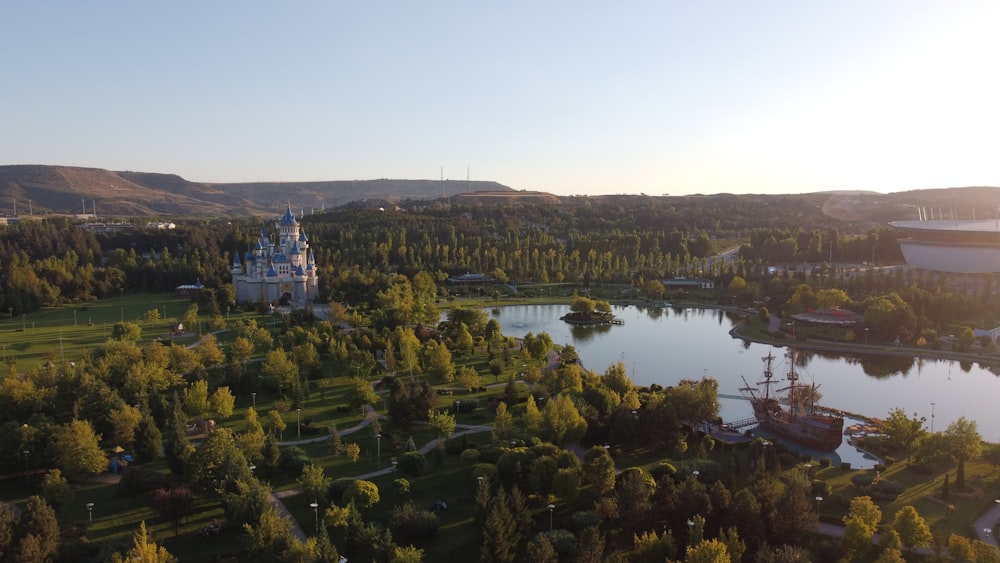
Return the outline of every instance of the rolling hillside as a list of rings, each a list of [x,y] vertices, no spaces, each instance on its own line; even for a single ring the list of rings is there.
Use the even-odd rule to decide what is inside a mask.
[[[190,181],[176,175],[138,172],[120,172],[90,168],[40,165],[0,165],[0,215],[12,215],[16,204],[18,215],[27,215],[30,209],[34,215],[93,213],[95,204],[99,216],[233,216],[270,214],[288,204],[295,209],[319,209],[364,200],[391,202],[413,199],[433,199],[475,191],[512,192],[511,188],[492,182],[473,181],[389,180],[302,182],[272,182],[217,184]]]

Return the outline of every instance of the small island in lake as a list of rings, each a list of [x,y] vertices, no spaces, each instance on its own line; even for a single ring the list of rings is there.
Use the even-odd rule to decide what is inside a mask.
[[[606,301],[595,300],[588,297],[576,295],[573,300],[570,308],[570,312],[559,319],[568,323],[579,325],[603,325],[610,324],[621,325],[625,323],[620,319],[615,318],[612,313],[610,303]]]

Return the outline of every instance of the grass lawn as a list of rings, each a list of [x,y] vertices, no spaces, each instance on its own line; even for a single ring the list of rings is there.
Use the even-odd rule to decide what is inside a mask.
[[[142,345],[157,338],[170,339],[172,322],[186,311],[192,302],[190,298],[176,296],[172,293],[136,293],[86,303],[46,308],[34,313],[10,317],[9,312],[0,319],[0,349],[5,360],[15,360],[22,371],[29,371],[47,361],[76,361],[87,351],[97,347],[111,336],[114,324],[122,321],[138,323],[142,330]],[[254,318],[261,322],[270,316],[240,312],[232,312],[227,318],[231,327],[239,319]],[[174,338],[175,342],[194,343],[198,337],[198,327],[189,327],[185,336]],[[145,320],[152,309],[157,309],[160,319],[152,322]],[[218,336],[221,344],[227,337],[223,334]]]
[[[967,493],[957,493],[955,483],[955,467],[947,468],[950,475],[950,503],[954,511],[931,499],[940,496],[945,472],[940,470],[932,475],[926,475],[907,468],[905,461],[900,461],[887,468],[879,477],[899,482],[906,487],[902,494],[893,501],[876,501],[883,513],[883,525],[889,525],[897,511],[904,506],[913,505],[931,528],[933,533],[946,537],[953,533],[974,538],[973,520],[1000,495],[1000,477],[992,464],[976,461],[966,463],[966,473]],[[831,502],[823,502],[823,516],[827,519],[839,521],[846,513],[848,507],[844,503],[857,494],[854,486],[851,482],[851,476],[863,471],[845,471],[836,466],[817,470],[815,478],[827,481],[834,488]]]

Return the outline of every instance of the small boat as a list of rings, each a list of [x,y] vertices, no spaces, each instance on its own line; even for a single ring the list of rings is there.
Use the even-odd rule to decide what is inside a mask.
[[[786,377],[790,385],[783,389],[772,391],[772,385],[776,384],[772,369],[774,357],[771,353],[761,359],[766,363],[762,381],[751,387],[743,377],[744,386],[740,390],[750,401],[757,421],[760,427],[777,436],[807,447],[821,451],[834,451],[842,442],[844,417],[824,413],[817,408],[812,399],[815,395],[816,386],[808,387],[798,384],[798,376],[794,368],[794,350],[789,350],[789,371]],[[779,396],[777,392],[788,392],[783,396]]]

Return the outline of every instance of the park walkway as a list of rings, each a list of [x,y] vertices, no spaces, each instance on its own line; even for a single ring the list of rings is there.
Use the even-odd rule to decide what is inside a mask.
[[[281,499],[298,495],[302,492],[297,488],[294,488],[272,493],[271,502],[281,515],[291,522],[293,534],[301,540],[305,542],[306,536],[296,519],[292,516],[284,505]],[[366,405],[366,418],[352,428],[337,432],[342,436],[354,433],[371,424],[372,420],[381,417],[370,405]],[[452,434],[451,438],[459,437],[470,434],[492,431],[492,426],[480,425],[456,424],[456,432]],[[395,471],[395,466],[389,466],[370,472],[352,476],[353,479],[362,480],[368,480],[376,477],[390,474]],[[425,455],[437,447],[443,441],[442,437],[429,441],[416,451]],[[281,446],[307,444],[330,439],[328,434],[317,438],[280,443]],[[460,433],[457,429],[463,429]]]

